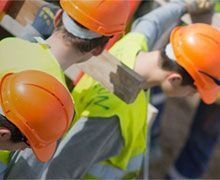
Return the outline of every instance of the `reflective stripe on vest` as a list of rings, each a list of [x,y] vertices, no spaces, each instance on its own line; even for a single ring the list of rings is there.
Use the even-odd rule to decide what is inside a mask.
[[[113,178],[122,177],[128,177],[128,175],[134,175],[136,176],[140,169],[143,159],[143,155],[146,149],[146,133],[147,125],[146,120],[147,106],[149,98],[149,92],[146,96],[143,90],[132,104],[127,104],[122,101],[104,88],[96,81],[87,75],[84,76],[77,85],[72,93],[75,103],[75,110],[76,114],[74,123],[82,117],[111,117],[115,115],[119,117],[120,128],[124,142],[124,146],[119,154],[104,161],[94,165],[84,177],[84,178],[103,177],[109,178],[109,176]],[[129,67],[133,69],[136,57],[139,51],[146,51],[147,49],[146,40],[144,35],[137,33],[130,33],[116,43],[110,51],[111,53]]]
[[[113,166],[101,164],[101,163],[95,165],[90,169],[88,170],[88,174],[92,175],[94,177],[101,178],[99,179],[114,178],[122,178],[131,172],[139,172],[140,169],[143,161],[144,155],[142,154],[139,155],[134,157],[130,160],[126,171],[124,171],[120,169]]]

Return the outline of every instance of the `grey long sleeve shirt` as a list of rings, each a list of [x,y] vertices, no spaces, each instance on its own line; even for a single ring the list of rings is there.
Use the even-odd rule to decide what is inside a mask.
[[[92,118],[86,117],[79,120],[71,129],[66,136],[60,143],[53,159],[47,163],[41,163],[37,161],[30,148],[15,154],[11,160],[6,177],[12,179],[20,179],[35,178],[47,179],[58,178],[62,179],[67,178],[79,178],[94,164],[100,161],[108,158],[118,153],[123,145],[123,139],[120,132],[119,121],[117,115],[109,118],[100,118],[102,117]],[[184,3],[169,3],[169,4],[155,10],[144,16],[139,18],[133,23],[132,30],[134,32],[139,32],[144,34],[148,41],[148,48],[152,49],[153,46],[167,28],[171,27],[173,23],[178,21],[185,11]]]
[[[134,23],[132,25],[132,31],[135,32],[139,32],[145,35],[148,42],[148,49],[151,51],[155,44],[165,32],[170,30],[180,22],[181,17],[186,11],[184,3],[180,2],[178,3],[169,3],[166,5],[156,9],[145,15],[136,19]]]

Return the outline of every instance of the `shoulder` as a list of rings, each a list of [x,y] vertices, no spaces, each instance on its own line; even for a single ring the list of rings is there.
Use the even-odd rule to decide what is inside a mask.
[[[2,46],[3,45],[13,45],[15,43],[25,43],[30,44],[30,42],[19,38],[11,37],[7,37],[9,38],[5,38],[0,41],[0,45]]]
[[[125,45],[129,45],[128,44],[133,46],[131,47],[139,45],[144,45],[142,44],[146,45],[147,41],[147,40],[144,34],[137,32],[131,32],[129,33],[123,37],[116,43],[115,44],[111,49],[110,51],[114,51],[114,49],[120,47],[118,46],[122,46],[122,47],[130,49],[130,47]]]
[[[112,54],[122,62],[126,65],[132,69],[136,58],[137,53],[140,51],[147,51],[147,41],[144,35],[140,33],[136,32],[131,32],[126,35],[116,43],[114,45],[110,50],[111,55]]]
[[[26,49],[31,48],[33,48],[36,43],[29,42],[29,41],[14,37],[8,37],[10,38],[5,38],[0,41],[0,50],[3,52],[5,52],[6,49],[12,51],[10,52],[17,51],[22,48],[22,49],[26,48],[25,49],[26,53],[27,51]]]

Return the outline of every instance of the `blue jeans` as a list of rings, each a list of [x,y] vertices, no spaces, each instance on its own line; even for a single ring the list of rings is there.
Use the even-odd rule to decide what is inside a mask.
[[[202,102],[200,102],[199,106],[196,113],[186,142],[181,151],[174,164],[175,169],[182,177],[191,179],[194,178],[200,178],[207,169],[209,161],[213,153],[215,146],[218,142],[218,140],[220,133],[220,105],[218,104],[207,105]],[[153,144],[159,133],[160,129],[160,125],[161,117],[160,119],[161,112],[155,121],[151,131],[151,144]],[[163,107],[164,103],[162,101],[156,104],[152,101],[153,104],[161,111]],[[158,95],[160,93],[158,90],[154,90],[152,96]],[[171,174],[167,176],[171,178]]]
[[[202,102],[200,102],[198,109],[194,118],[192,126],[186,143],[181,152],[174,165],[176,170],[183,176],[187,178],[200,178],[207,169],[209,161],[213,153],[215,146],[218,142],[220,131],[220,104],[207,105]]]

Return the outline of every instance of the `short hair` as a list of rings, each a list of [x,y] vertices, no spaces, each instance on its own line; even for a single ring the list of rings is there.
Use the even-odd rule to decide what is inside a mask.
[[[54,30],[61,33],[64,40],[71,46],[75,46],[80,52],[85,53],[90,51],[94,49],[99,46],[103,47],[104,48],[107,43],[111,37],[112,36],[104,36],[92,39],[83,39],[72,34],[68,32],[65,28],[63,24],[62,19],[61,20],[61,21],[57,28]],[[77,22],[75,21],[76,24],[81,27],[85,29],[88,29]]]
[[[179,73],[182,77],[182,81],[181,85],[185,86],[186,85],[190,85],[194,87],[195,87],[194,84],[194,80],[184,68],[175,62],[176,61],[171,59],[166,55],[165,48],[163,48],[160,52],[161,58],[162,56],[161,64],[160,64],[162,69],[169,71],[173,71]]]

